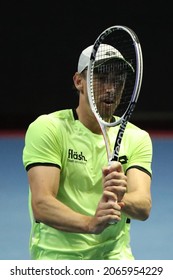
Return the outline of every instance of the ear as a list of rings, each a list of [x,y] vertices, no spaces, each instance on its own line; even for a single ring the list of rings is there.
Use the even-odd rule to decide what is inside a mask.
[[[75,86],[78,91],[82,91],[83,87],[83,79],[80,73],[76,72],[73,77],[73,81]]]

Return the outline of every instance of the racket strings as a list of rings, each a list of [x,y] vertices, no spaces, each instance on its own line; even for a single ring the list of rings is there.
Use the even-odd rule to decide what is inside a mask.
[[[130,103],[133,92],[134,85],[135,81],[135,70],[134,65],[136,65],[135,56],[135,52],[132,38],[130,37],[128,33],[122,30],[118,31],[116,30],[115,32],[111,32],[110,35],[107,35],[105,40],[103,40],[99,47],[97,51],[96,58],[93,64],[93,79],[91,79],[93,82],[92,86],[93,88],[93,98],[95,109],[102,120],[109,123],[112,121],[112,116],[115,115],[121,117],[125,113],[126,109]]]
[[[108,61],[108,62],[97,67],[97,63],[93,73],[94,77],[93,81],[93,97],[95,104],[95,108],[101,119],[105,121],[110,123],[114,114],[120,117],[122,116],[131,100],[131,96],[133,91],[133,83],[127,82],[130,78],[130,74],[131,69],[127,69],[127,64],[121,60],[117,60],[113,62]]]

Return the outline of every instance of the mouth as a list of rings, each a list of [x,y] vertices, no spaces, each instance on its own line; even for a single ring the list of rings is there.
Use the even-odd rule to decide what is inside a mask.
[[[107,96],[103,96],[101,99],[101,103],[102,102],[108,105],[111,105],[115,103],[115,99],[114,95],[105,95]]]

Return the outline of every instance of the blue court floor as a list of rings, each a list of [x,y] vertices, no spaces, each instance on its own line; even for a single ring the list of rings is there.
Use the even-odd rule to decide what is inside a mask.
[[[1,222],[0,229],[0,260],[25,260],[29,259],[28,244],[29,239],[30,223],[28,212],[28,184],[26,174],[22,164],[22,152],[24,144],[24,138],[22,134],[12,135],[4,135],[0,134],[0,218]],[[173,260],[173,221],[172,217],[173,213],[173,182],[172,178],[173,170],[173,136],[165,135],[152,135],[154,153],[153,160],[153,172],[152,189],[153,205],[150,217],[147,221],[143,222],[133,220],[131,226],[131,245],[136,259],[141,260]]]

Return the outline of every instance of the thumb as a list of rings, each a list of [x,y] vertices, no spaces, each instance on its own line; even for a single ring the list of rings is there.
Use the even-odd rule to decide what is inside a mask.
[[[123,201],[119,201],[121,202],[118,202],[118,204],[121,208],[122,210],[125,206],[125,203]]]
[[[122,164],[120,162],[116,161],[111,161],[109,165],[110,167],[110,172],[114,171],[115,170],[118,172],[122,172],[123,171]]]

